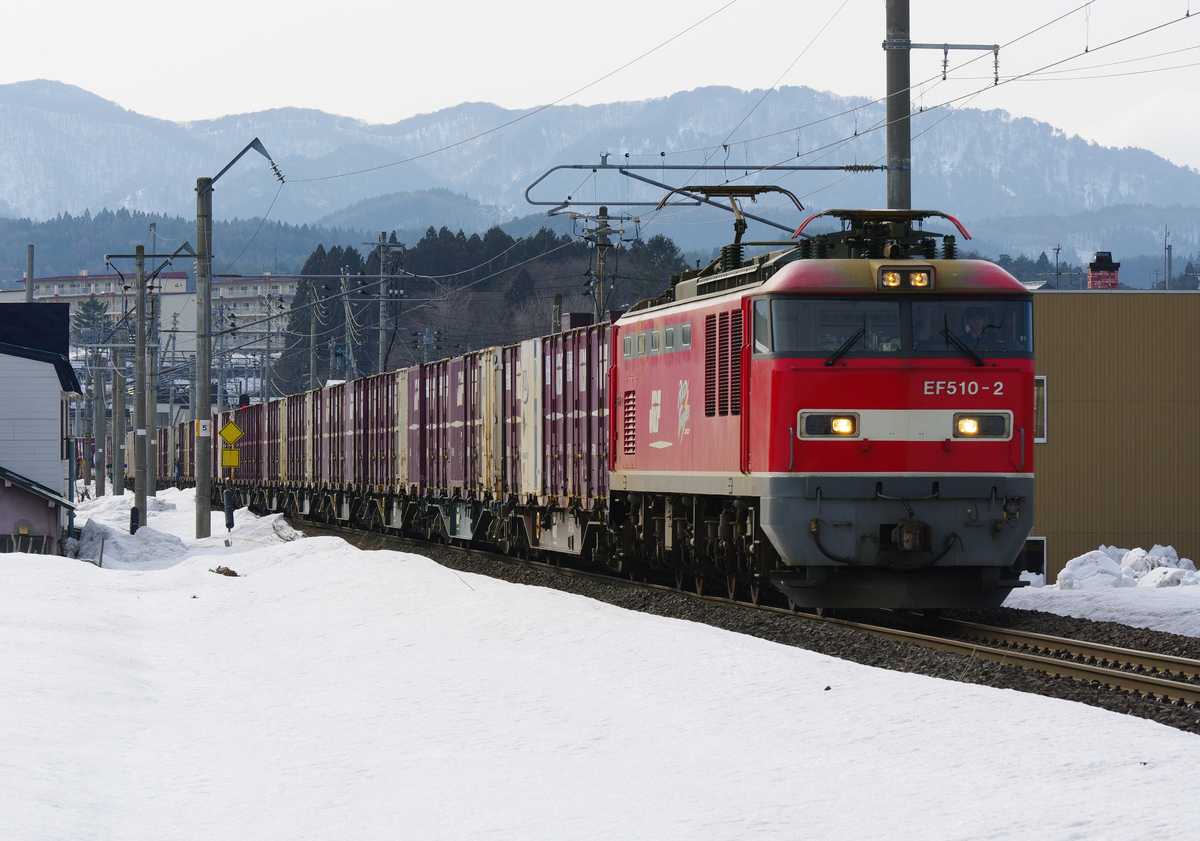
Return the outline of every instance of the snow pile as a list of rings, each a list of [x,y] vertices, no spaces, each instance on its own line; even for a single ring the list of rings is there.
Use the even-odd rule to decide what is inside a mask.
[[[210,553],[220,546],[223,553],[243,553],[302,538],[303,534],[289,526],[281,514],[258,517],[245,508],[235,510],[233,530],[226,531],[223,511],[212,511],[211,537],[202,540],[182,539],[176,535],[193,535],[195,531],[194,490],[165,489],[146,499],[148,525],[140,527],[135,535],[129,533],[130,512],[136,496],[130,492],[115,497],[110,490],[103,497],[86,501],[77,508],[76,520],[86,517],[79,541],[69,541],[67,555],[112,569],[159,570],[174,566],[199,551]]]
[[[86,522],[81,531],[81,538],[69,554],[73,557],[89,560],[106,568],[129,569],[162,569],[174,565],[186,554],[187,548],[181,539],[172,534],[162,532],[147,526],[139,529],[136,535],[107,526],[95,519]]]
[[[1055,586],[1058,590],[1085,590],[1114,587],[1143,587],[1158,588],[1200,584],[1200,577],[1193,562],[1186,558],[1180,559],[1174,547],[1155,544],[1149,552],[1140,548],[1126,550],[1111,546],[1104,546],[1069,561],[1059,574]]]

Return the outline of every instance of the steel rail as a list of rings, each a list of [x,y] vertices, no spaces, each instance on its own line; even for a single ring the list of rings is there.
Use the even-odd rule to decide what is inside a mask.
[[[1200,661],[1176,656],[1136,650],[1085,641],[990,626],[957,620],[945,619],[940,621],[964,636],[986,641],[995,646],[1020,646],[1030,649],[1033,654],[1056,652],[1082,658],[1102,666],[1187,678],[1200,678]]]
[[[829,618],[830,623],[858,629],[885,638],[999,663],[1016,665],[1049,674],[1068,677],[1088,683],[1097,683],[1113,690],[1135,692],[1142,695],[1179,704],[1193,705],[1200,704],[1200,685],[1185,683],[1121,669],[1116,669],[1017,650],[994,647],[934,634],[928,634]],[[1154,658],[1160,655],[1121,649],[1113,649],[1126,651],[1143,658]],[[1062,639],[1063,643],[1071,646],[1080,645],[1085,647],[1091,644]],[[1197,661],[1185,661],[1199,667]],[[1050,640],[1063,638],[1043,637]]]

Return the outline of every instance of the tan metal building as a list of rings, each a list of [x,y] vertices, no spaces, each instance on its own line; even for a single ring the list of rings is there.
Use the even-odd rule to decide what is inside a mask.
[[[1200,291],[1040,291],[1034,294],[1036,377],[1041,398],[1035,452],[1035,516],[1033,535],[1044,539],[1047,581],[1052,584],[1067,561],[1104,544],[1148,549],[1156,543],[1173,545],[1180,554],[1200,563]]]

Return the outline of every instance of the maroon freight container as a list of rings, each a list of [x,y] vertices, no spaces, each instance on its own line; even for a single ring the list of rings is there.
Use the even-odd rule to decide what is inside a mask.
[[[306,482],[306,441],[309,428],[305,415],[306,405],[306,394],[293,394],[285,398],[285,436],[287,444],[287,454],[284,479],[293,483]]]
[[[377,487],[389,485],[394,481],[395,449],[396,434],[395,387],[396,372],[391,372],[355,381],[355,408],[354,412],[355,434],[358,444],[356,451],[356,481]]]
[[[521,416],[522,394],[520,388],[522,379],[519,375],[522,344],[505,346],[501,350],[502,367],[501,408],[501,442],[498,448],[501,455],[501,483],[506,494],[519,494],[521,489]]]
[[[329,386],[327,395],[326,440],[328,447],[328,481],[336,485],[351,482],[353,472],[352,429],[349,423],[349,414],[352,403],[348,400],[349,384],[339,383]]]
[[[285,404],[283,400],[275,400],[266,404],[265,413],[265,463],[259,471],[258,476],[272,482],[278,482],[281,477],[281,438],[283,426],[282,420]]]
[[[426,490],[431,459],[429,446],[433,436],[425,423],[428,414],[427,405],[429,401],[430,387],[427,382],[428,378],[427,366],[421,365],[407,369],[405,376],[407,383],[405,398],[408,402],[407,418],[408,422],[406,432],[408,457],[407,461],[408,471],[404,479],[410,490],[422,493]]]
[[[548,336],[542,339],[544,359],[544,448],[546,455],[542,495],[556,497],[559,505],[577,504],[590,508],[599,497],[607,493],[607,381],[608,327],[601,324]]]

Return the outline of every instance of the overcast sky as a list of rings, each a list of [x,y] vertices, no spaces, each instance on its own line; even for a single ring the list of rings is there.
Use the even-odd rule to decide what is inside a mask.
[[[181,122],[287,106],[311,108],[384,124],[468,101],[488,101],[513,109],[557,102],[589,104],[657,97],[710,84],[762,90],[778,83],[875,98],[884,95],[884,0],[645,0],[629,4],[590,4],[543,0],[402,3],[352,0],[329,4],[215,0],[199,5],[123,0],[7,4],[5,12],[6,45],[0,56],[0,83],[43,78],[74,84],[136,112]],[[913,101],[928,108],[947,101],[1033,117],[1104,145],[1144,147],[1179,164],[1200,168],[1200,114],[1194,95],[1200,88],[1200,0],[1142,0],[1009,0],[1002,2],[911,0],[912,40],[917,43],[1000,44],[1000,80],[1063,61],[1048,71],[989,90],[993,74],[991,53],[952,52],[950,81],[941,82],[942,50],[912,52]],[[1161,28],[1111,47],[1106,45],[1156,26]]]

